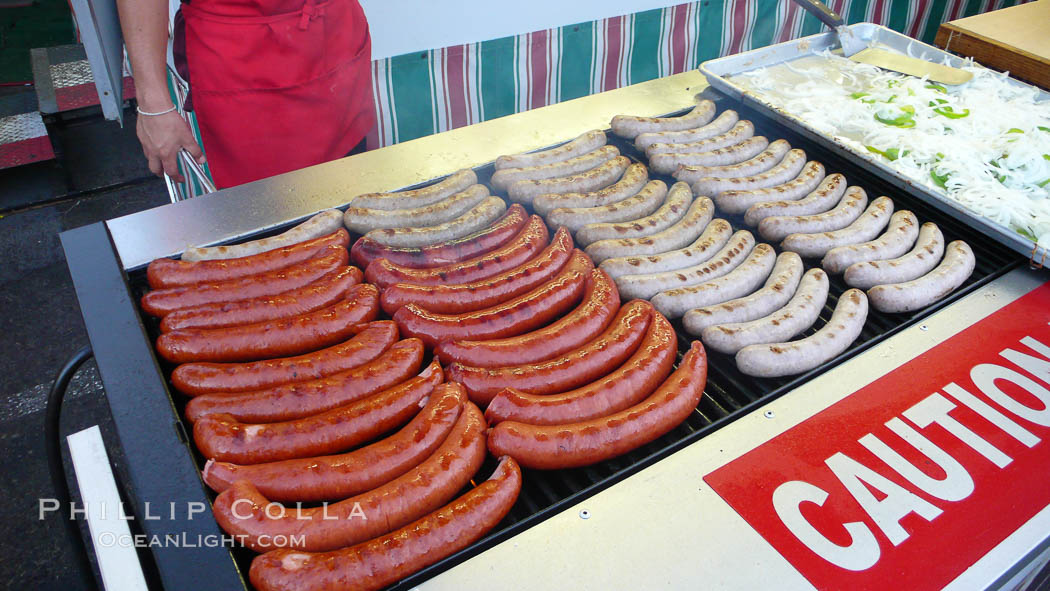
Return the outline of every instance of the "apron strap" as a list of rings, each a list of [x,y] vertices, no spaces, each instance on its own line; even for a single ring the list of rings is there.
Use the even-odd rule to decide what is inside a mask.
[[[328,1],[322,2],[316,2],[313,0],[306,0],[303,6],[298,26],[299,29],[304,31],[308,29],[310,21],[316,18],[324,18],[325,5]]]

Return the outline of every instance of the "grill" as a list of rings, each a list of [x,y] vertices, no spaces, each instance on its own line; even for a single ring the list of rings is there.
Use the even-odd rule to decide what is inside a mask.
[[[717,102],[720,110],[733,108],[756,125],[756,132],[772,139],[783,138],[806,151],[809,158],[823,162],[829,172],[842,172],[852,184],[864,187],[871,196],[890,195],[900,209],[910,209],[923,221],[937,222],[948,241],[962,239],[971,244],[977,257],[977,268],[963,287],[936,305],[912,314],[888,315],[872,310],[860,337],[846,353],[804,375],[775,379],[753,378],[739,373],[731,356],[709,352],[709,375],[705,395],[692,417],[661,438],[626,455],[590,467],[546,472],[526,470],[520,498],[507,518],[484,539],[470,547],[399,582],[392,589],[408,589],[559,512],[684,447],[901,330],[1022,263],[1021,259],[1007,248],[912,197],[901,193],[855,164],[837,156],[737,102],[709,90],[704,93]],[[153,356],[152,343],[159,333],[158,321],[138,312],[137,300],[146,290],[145,269],[123,273],[104,228],[98,225],[63,234],[63,241],[125,455],[128,496],[140,510],[144,501],[160,504],[212,500],[215,496],[196,479],[204,459],[193,449],[181,418],[185,398],[173,392],[167,379],[172,367]],[[199,548],[191,552],[160,547],[152,555],[159,578],[166,588],[228,588],[232,585],[247,586],[247,570],[254,553],[241,548]],[[169,524],[140,523],[147,535],[158,528],[178,532],[218,532],[209,515],[199,515],[196,520],[177,520]],[[847,289],[840,277],[831,277],[831,292],[820,320],[828,321],[839,295]],[[610,134],[610,141],[633,160],[645,160],[632,144]],[[494,167],[487,165],[476,169],[480,182],[488,184]],[[677,325],[680,355],[691,341]],[[490,457],[477,477],[484,479],[496,465]],[[740,216],[726,218],[737,228],[742,227]],[[820,263],[806,260],[807,269]],[[656,175],[670,184],[673,179]]]

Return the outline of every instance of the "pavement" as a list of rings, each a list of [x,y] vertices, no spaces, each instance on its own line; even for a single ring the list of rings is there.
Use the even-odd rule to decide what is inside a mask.
[[[0,255],[7,262],[0,266],[0,474],[0,493],[6,502],[0,505],[0,520],[7,535],[0,536],[0,548],[10,559],[0,561],[0,578],[8,589],[93,589],[93,581],[79,572],[79,557],[55,516],[39,519],[39,499],[54,497],[46,461],[43,429],[46,398],[56,372],[75,351],[88,344],[80,311],[58,238],[58,232],[169,203],[163,182],[150,174],[135,137],[134,112],[127,113],[124,128],[103,120],[96,110],[52,123],[51,131],[59,161],[0,171]],[[105,393],[93,362],[88,361],[77,374],[67,391],[60,430],[63,436],[99,424],[108,442],[114,441]]]

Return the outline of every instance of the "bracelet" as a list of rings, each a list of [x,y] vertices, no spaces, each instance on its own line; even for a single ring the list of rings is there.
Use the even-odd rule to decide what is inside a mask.
[[[166,114],[175,111],[177,107],[173,106],[167,110],[156,112],[148,112],[144,111],[138,106],[136,106],[136,110],[139,115],[148,116],[157,116]]]

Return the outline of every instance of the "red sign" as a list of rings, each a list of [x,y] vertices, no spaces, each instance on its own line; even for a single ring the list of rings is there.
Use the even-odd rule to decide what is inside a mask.
[[[925,589],[945,586],[1050,503],[1050,286],[1048,282],[858,391],[705,477],[706,482],[815,586],[822,589]]]

